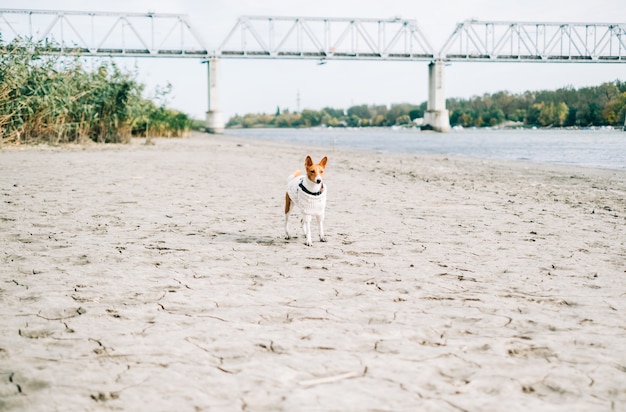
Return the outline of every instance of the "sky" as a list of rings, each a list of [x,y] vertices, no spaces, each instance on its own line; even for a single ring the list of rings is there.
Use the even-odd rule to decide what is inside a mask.
[[[274,16],[384,18],[398,17],[415,20],[433,48],[438,51],[460,22],[469,19],[504,21],[618,23],[626,23],[626,0],[570,0],[566,2],[554,0],[362,0],[358,1],[334,0],[40,0],[0,0],[0,8],[15,9],[175,13],[186,14],[209,48],[217,47],[225,38],[241,15]],[[428,62],[332,61],[320,66],[315,60],[259,60],[221,59],[219,65],[220,106],[226,120],[235,114],[258,113],[273,113],[277,110],[320,109],[327,107],[346,109],[354,105],[390,105],[396,103],[420,104],[428,99]],[[626,82],[626,64],[554,63],[493,63],[457,62],[446,66],[444,74],[445,97],[464,98],[500,91],[515,93],[536,90],[552,90],[567,86],[580,87],[591,86],[618,79]],[[167,99],[167,105],[202,120],[208,108],[207,66],[197,59],[179,59],[126,58],[117,60],[121,66],[138,73],[138,81],[146,85],[147,98],[158,88],[171,84],[172,90]]]

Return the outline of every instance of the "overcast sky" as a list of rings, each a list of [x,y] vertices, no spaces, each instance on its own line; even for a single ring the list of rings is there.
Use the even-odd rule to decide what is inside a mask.
[[[191,23],[201,34],[210,48],[219,45],[241,15],[384,18],[397,17],[415,19],[435,50],[439,50],[459,22],[467,19],[551,22],[587,22],[626,23],[626,0],[620,0],[522,0],[432,0],[428,1],[408,0],[262,0],[169,0],[0,0],[0,8],[134,12],[179,13],[189,15]],[[219,81],[222,109],[226,118],[236,114],[267,112],[274,113],[276,108],[296,110],[299,96],[300,109],[342,108],[360,104],[420,103],[428,99],[427,62],[399,62],[331,61],[322,66],[311,60],[221,60]],[[468,97],[504,90],[514,93],[567,86],[582,87],[619,79],[626,82],[626,64],[492,63],[455,63],[445,68],[445,92],[447,97]],[[122,59],[122,64],[130,68],[138,67],[140,81],[150,89],[171,83],[173,90],[168,102],[170,106],[202,119],[207,108],[207,68],[198,59]]]

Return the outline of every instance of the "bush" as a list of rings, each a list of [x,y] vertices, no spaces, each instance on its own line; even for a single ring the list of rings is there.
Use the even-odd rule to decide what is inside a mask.
[[[9,144],[32,143],[48,143],[53,144],[90,141],[105,143],[127,143],[132,134],[143,135],[148,131],[153,135],[170,136],[182,136],[191,126],[191,122],[185,114],[160,107],[141,97],[144,87],[136,81],[133,75],[123,72],[112,62],[104,62],[93,72],[86,71],[77,57],[45,55],[46,49],[39,44],[17,39],[5,46],[0,39],[0,48],[4,51],[0,56],[0,143]]]

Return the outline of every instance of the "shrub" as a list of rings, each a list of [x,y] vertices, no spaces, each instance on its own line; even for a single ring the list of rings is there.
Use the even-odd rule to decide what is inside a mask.
[[[90,141],[105,143],[125,143],[129,141],[132,133],[143,135],[182,136],[191,126],[191,121],[185,114],[161,107],[141,97],[144,87],[136,81],[133,75],[123,72],[112,62],[102,62],[94,72],[85,70],[78,56],[45,55],[46,49],[42,45],[18,39],[5,46],[0,39],[0,48],[3,52],[0,56],[0,143],[9,144],[32,143],[48,143],[53,144]]]

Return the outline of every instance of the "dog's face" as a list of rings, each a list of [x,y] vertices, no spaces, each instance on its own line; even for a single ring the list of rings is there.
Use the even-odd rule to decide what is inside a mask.
[[[327,161],[327,157],[325,157],[317,164],[315,164],[310,156],[307,156],[305,162],[305,168],[308,179],[312,182],[316,184],[321,184],[323,180],[323,176]]]

